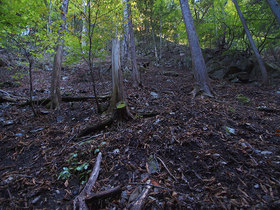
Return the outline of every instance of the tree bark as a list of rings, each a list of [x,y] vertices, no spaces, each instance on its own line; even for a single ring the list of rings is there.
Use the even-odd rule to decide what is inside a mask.
[[[113,87],[111,100],[109,110],[110,113],[115,113],[113,112],[117,111],[117,114],[121,114],[122,115],[117,117],[125,118],[131,118],[132,116],[129,111],[125,98],[124,93],[122,74],[120,62],[120,44],[118,39],[114,38],[112,42],[112,87]],[[123,105],[119,106],[117,106],[121,104]]]
[[[269,5],[271,9],[279,24],[280,24],[280,7],[279,2],[278,2],[275,0],[266,0]]]
[[[140,86],[141,85],[140,76],[137,66],[136,55],[135,45],[135,41],[133,27],[132,19],[131,8],[129,1],[130,0],[126,0],[127,5],[128,17],[129,21],[128,22],[129,27],[130,41],[131,61],[132,59],[132,70],[133,86],[136,87]]]
[[[53,70],[52,72],[51,91],[51,108],[59,108],[61,100],[60,85],[61,69],[63,54],[64,40],[63,35],[64,37],[64,31],[66,27],[66,15],[68,11],[68,8],[69,0],[64,0],[64,3],[61,3],[61,8],[60,6],[61,12],[61,18],[63,21],[63,23],[59,32],[58,43],[56,49],[56,54],[54,60]]]
[[[268,84],[268,80],[267,73],[266,69],[261,56],[259,53],[257,48],[251,35],[247,25],[244,17],[240,9],[236,0],[232,0],[235,6],[241,21],[247,36],[249,40],[251,46],[257,59],[261,72],[263,81],[263,82],[266,86]]]
[[[203,95],[204,94],[212,97],[211,88],[209,83],[209,79],[207,74],[205,62],[202,53],[199,43],[199,42],[194,25],[193,19],[190,11],[189,4],[187,0],[180,0],[181,8],[184,21],[188,37],[191,52],[192,60],[192,65],[195,81],[196,79],[196,84],[194,90],[194,95],[197,95],[201,91]]]

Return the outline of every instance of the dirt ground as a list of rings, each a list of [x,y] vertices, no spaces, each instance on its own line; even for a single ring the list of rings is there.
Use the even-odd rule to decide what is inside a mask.
[[[77,138],[77,134],[86,127],[99,122],[103,116],[96,113],[96,107],[93,100],[62,103],[60,110],[53,111],[39,105],[35,107],[42,114],[34,118],[30,107],[11,103],[0,103],[0,116],[1,120],[0,135],[1,148],[0,153],[0,209],[72,209],[72,201],[80,192],[94,164],[98,151],[102,152],[101,171],[92,192],[99,192],[118,186],[122,188],[121,193],[105,198],[95,200],[93,209],[123,209],[129,207],[145,187],[142,183],[151,180],[152,185],[144,205],[144,209],[221,209],[249,208],[256,209],[280,209],[280,203],[280,123],[280,80],[277,86],[264,87],[255,83],[231,83],[227,81],[210,81],[217,96],[213,98],[194,98],[190,94],[194,83],[190,70],[164,66],[156,67],[152,65],[141,71],[143,88],[133,88],[128,75],[124,81],[129,108],[136,118],[129,121],[117,122],[103,130],[82,138]],[[62,79],[62,93],[69,96],[92,96],[91,86],[85,65],[64,69]],[[48,97],[51,72],[38,70],[34,74],[34,94],[36,98]],[[97,77],[98,95],[105,95],[111,91],[111,79],[109,72]],[[2,89],[17,96],[28,97],[28,76],[22,78],[20,87],[7,87]],[[177,72],[169,76],[163,74],[167,71]],[[149,118],[145,113],[157,113]]]

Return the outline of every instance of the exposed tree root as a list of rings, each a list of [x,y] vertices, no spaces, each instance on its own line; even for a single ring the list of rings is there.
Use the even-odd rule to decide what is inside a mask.
[[[100,131],[113,124],[114,120],[125,120],[134,119],[133,115],[131,114],[127,108],[127,106],[125,106],[121,108],[115,108],[111,114],[109,114],[107,118],[101,122],[92,126],[86,128],[79,133],[77,137],[79,138],[96,132]]]
[[[112,115],[103,121],[99,123],[92,126],[86,128],[79,133],[77,137],[79,138],[93,133],[99,131],[103,130],[106,126],[110,126],[113,123],[114,119],[113,115]]]
[[[203,87],[195,86],[193,90],[189,93],[191,94],[193,99],[197,96],[208,97],[212,98],[215,96],[211,93],[211,89],[210,91],[209,87]]]

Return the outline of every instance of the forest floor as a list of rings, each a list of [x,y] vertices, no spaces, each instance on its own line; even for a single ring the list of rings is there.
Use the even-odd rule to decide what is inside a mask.
[[[155,67],[151,65],[142,71],[143,88],[133,88],[129,78],[124,81],[129,107],[136,116],[134,120],[113,123],[113,125],[86,137],[78,138],[77,134],[86,127],[99,122],[103,116],[96,113],[96,107],[93,100],[78,102],[63,102],[60,110],[52,111],[37,105],[36,109],[41,111],[41,115],[34,117],[30,107],[9,103],[0,103],[1,130],[0,135],[1,148],[0,153],[0,209],[41,209],[72,209],[73,199],[78,195],[94,165],[98,151],[102,152],[101,170],[92,192],[100,192],[120,185],[122,192],[113,196],[95,200],[93,209],[111,209],[126,208],[135,201],[145,186],[140,184],[150,180],[152,185],[145,203],[145,209],[216,208],[232,209],[236,208],[279,209],[280,205],[280,102],[280,80],[277,86],[264,87],[249,83],[231,83],[227,81],[210,81],[217,96],[213,98],[192,98],[191,92],[194,82],[190,71],[172,66]],[[85,64],[64,69],[62,77],[62,92],[69,96],[92,96],[91,86]],[[34,74],[34,92],[36,98],[49,97],[50,71],[36,70]],[[105,95],[111,91],[111,79],[109,72],[98,78],[97,85],[99,95]],[[28,97],[28,76],[22,78],[20,87],[1,88],[17,96]],[[156,116],[146,117],[140,113],[157,112]],[[173,71],[168,77],[163,74],[167,71]],[[110,62],[103,64],[110,66]]]

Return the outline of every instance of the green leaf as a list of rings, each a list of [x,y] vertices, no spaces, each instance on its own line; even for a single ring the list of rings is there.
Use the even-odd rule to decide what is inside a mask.
[[[120,101],[117,105],[117,109],[122,109],[126,107],[126,103],[124,101]]]
[[[98,153],[100,150],[101,149],[95,149],[94,154]]]

